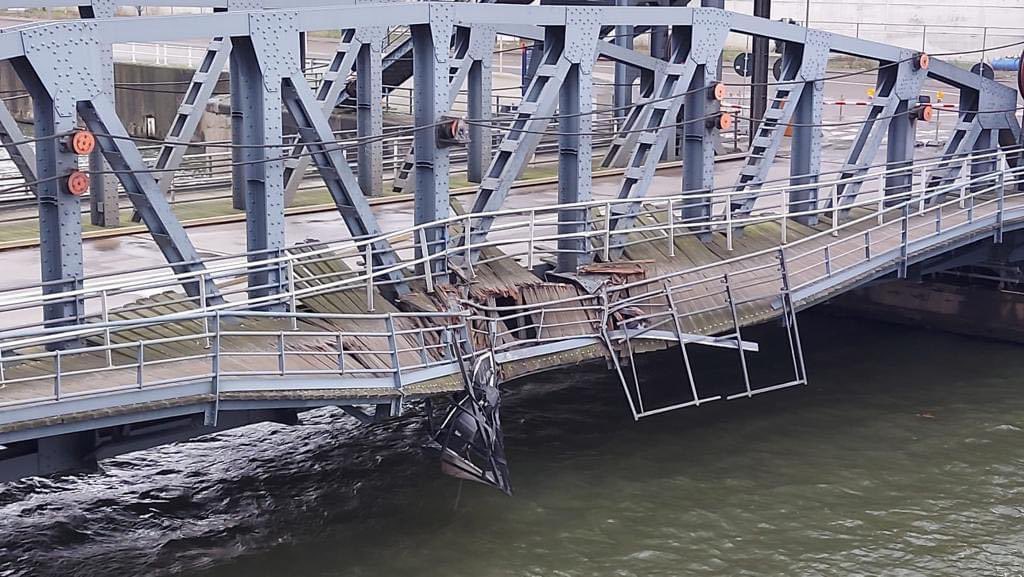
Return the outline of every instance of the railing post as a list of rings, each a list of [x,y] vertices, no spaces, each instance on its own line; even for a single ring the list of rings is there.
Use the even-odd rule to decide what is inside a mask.
[[[727,250],[732,251],[733,249],[732,211],[731,195],[731,191],[726,191],[725,208],[725,215]]]
[[[975,197],[976,196],[973,191],[968,198],[967,214],[968,216],[968,223],[973,223],[974,219]]]
[[[109,318],[108,295],[107,290],[103,289],[101,292],[101,309],[102,321],[104,325],[105,356],[108,368],[112,366],[111,334],[109,323]]]
[[[214,323],[211,362],[211,386],[213,397],[213,407],[206,412],[204,424],[208,426],[216,426],[219,409],[219,399],[221,364],[221,312],[218,310],[214,312]]]
[[[611,204],[606,201],[604,208],[604,230],[603,253],[602,261],[607,262],[610,260],[610,242],[611,236],[610,232],[611,228]]]
[[[392,405],[391,416],[400,416],[402,412],[402,392],[403,386],[402,371],[398,349],[397,337],[394,325],[393,315],[389,312],[384,320],[388,331],[388,341],[390,349],[391,362],[393,371],[393,384],[394,388],[398,393],[398,398],[392,401]]]
[[[61,361],[62,355],[62,350],[58,349],[55,351],[54,362],[54,396],[55,400],[61,400],[61,377],[62,365]]]
[[[343,333],[339,331],[336,336],[337,364],[338,369],[340,375],[344,375],[345,371],[344,354],[344,350]]]
[[[206,275],[202,274],[199,278],[199,289],[200,309],[203,313],[203,329],[204,333],[205,347],[209,348],[211,345],[209,337],[209,322],[207,312],[207,300]]]
[[[530,213],[528,246],[527,265],[527,270],[532,271],[534,265],[535,227],[536,211],[531,208]]]
[[[143,389],[144,379],[144,364],[145,360],[144,349],[144,341],[139,340],[137,348],[137,385],[139,389]]]
[[[966,157],[962,162],[959,179],[961,183],[959,189],[959,208],[961,209],[965,208],[966,185],[969,179],[967,176],[969,168],[968,160]]]
[[[997,177],[997,215],[996,213],[997,226],[995,236],[995,243],[1002,243],[1003,239],[1004,208],[1005,202],[1005,174],[1006,166],[1004,153],[1000,153],[998,162],[999,170]]]
[[[277,340],[278,358],[278,370],[280,375],[284,376],[286,372],[285,343],[284,331],[279,331]]]
[[[675,247],[674,243],[675,237],[674,199],[670,197],[668,200],[667,213],[669,232],[669,242],[668,246],[669,250],[669,257],[675,257]]]
[[[900,260],[898,274],[898,278],[906,278],[907,274],[908,244],[909,246],[909,204],[905,202],[902,209],[901,228],[901,235]]]
[[[425,228],[421,227],[418,230],[418,235],[420,247],[420,253],[424,259],[423,267],[427,293],[431,295],[434,291],[433,275],[431,259],[431,254],[427,242]]]
[[[839,213],[838,198],[838,184],[836,184],[830,189],[832,190],[831,194],[832,198],[831,200],[832,210],[832,222],[833,236],[837,236],[838,232],[837,230],[840,212]]]
[[[465,247],[465,259],[467,270],[466,269],[467,277],[471,280],[475,275],[473,266],[472,237],[472,215],[467,212],[465,219],[464,227]]]
[[[291,315],[291,326],[292,330],[297,330],[298,326],[296,312],[297,314],[297,301],[294,264],[293,260],[289,257],[287,261],[286,273],[288,280],[289,303],[289,307]]]
[[[787,218],[789,207],[787,200],[786,190],[779,190],[780,198],[780,209],[781,213],[780,232],[780,240],[781,244],[785,244],[787,241]]]
[[[865,257],[866,261],[871,259],[871,248],[870,229],[865,231],[863,237],[864,239]]]
[[[367,243],[365,250],[365,268],[367,277],[366,284],[366,296],[368,312],[374,312],[373,276],[372,243]]]

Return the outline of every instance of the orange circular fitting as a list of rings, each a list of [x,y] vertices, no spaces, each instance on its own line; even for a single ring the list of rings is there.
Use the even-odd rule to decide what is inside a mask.
[[[721,130],[727,130],[733,127],[733,116],[728,113],[721,113],[718,119],[718,128]]]
[[[919,53],[916,58],[914,64],[917,69],[927,70],[930,62],[930,58],[928,54],[924,53]]]
[[[94,136],[91,132],[83,130],[77,130],[70,137],[70,147],[73,152],[78,155],[89,155],[95,148],[96,141]]]
[[[89,176],[83,172],[78,170],[74,170],[67,176],[67,185],[69,193],[74,196],[80,196],[89,190]]]
[[[712,95],[714,100],[720,101],[724,100],[727,94],[727,86],[723,83],[716,83],[713,90]]]
[[[918,115],[919,119],[925,122],[931,122],[933,115],[933,107],[930,105],[924,105],[920,107]]]

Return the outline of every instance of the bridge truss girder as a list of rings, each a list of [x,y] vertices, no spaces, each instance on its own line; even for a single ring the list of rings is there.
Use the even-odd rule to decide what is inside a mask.
[[[281,114],[285,108],[302,118],[302,151],[309,151],[355,238],[381,235],[363,192],[373,167],[360,170],[361,183],[351,171],[330,130],[327,115],[342,96],[341,81],[352,67],[373,74],[373,51],[364,50],[370,40],[338,51],[336,76],[315,95],[302,77],[297,46],[298,34],[318,30],[370,31],[376,27],[412,25],[414,40],[416,131],[415,141],[416,223],[423,224],[449,217],[448,151],[431,129],[449,110],[453,92],[452,71],[468,79],[478,108],[489,84],[482,64],[477,70],[456,52],[454,67],[449,55],[453,30],[509,33],[544,41],[544,54],[514,122],[483,177],[473,212],[498,211],[556,109],[570,112],[560,115],[560,197],[564,202],[590,199],[589,145],[590,68],[598,55],[645,70],[651,96],[636,117],[639,128],[632,143],[620,197],[627,200],[615,214],[615,233],[628,231],[681,110],[684,118],[684,192],[713,190],[713,130],[702,120],[717,112],[717,103],[696,96],[716,80],[718,57],[729,32],[775,38],[803,55],[798,66],[790,55],[786,71],[811,69],[807,55],[824,53],[812,40],[834,52],[899,64],[893,78],[884,73],[873,122],[867,122],[846,165],[851,173],[859,172],[885,132],[891,140],[909,144],[913,126],[882,122],[879,116],[900,116],[916,99],[924,74],[977,94],[977,106],[984,111],[1012,107],[1013,90],[936,60],[927,71],[909,70],[910,52],[893,47],[709,8],[529,6],[415,3],[369,4],[258,11],[259,3],[239,2],[222,14],[147,19],[96,19],[29,26],[0,33],[0,58],[20,61],[22,76],[35,76],[53,101],[36,89],[44,126],[48,109],[54,113],[51,131],[67,130],[76,111],[83,110],[88,121],[114,136],[100,139],[101,151],[133,175],[119,175],[132,200],[148,212],[147,223],[168,259],[178,269],[199,259],[162,195],[171,171],[157,182],[126,137],[101,84],[104,48],[118,42],[163,41],[200,36],[230,38],[233,44],[251,46],[246,54],[232,54],[235,177],[246,196],[250,248],[267,254],[284,248],[283,200],[287,182],[294,184],[297,172],[282,153]],[[41,205],[48,281],[73,284],[81,275],[81,255],[70,244],[80,244],[80,226],[70,216],[79,203],[58,186],[49,186]],[[672,27],[675,46],[669,62],[600,40],[602,29],[624,25]],[[963,135],[947,156],[1020,134],[1012,114],[984,113],[962,117]],[[803,183],[815,175],[820,129],[797,126],[790,182]],[[784,115],[796,124],[818,124],[821,104],[818,83],[807,71]],[[381,132],[373,115],[375,85],[371,77],[361,99],[360,135],[376,136]],[[392,269],[393,286],[402,287],[398,256],[382,240],[374,246],[374,266]],[[46,179],[68,166],[60,151],[49,155],[43,146],[37,154],[37,179]],[[591,258],[591,249],[576,242],[558,266],[567,270]],[[435,253],[448,244],[448,228],[438,225],[429,236],[426,252]],[[279,272],[271,271],[250,284],[272,292],[286,281]],[[492,218],[482,215],[472,221],[473,245],[485,240]],[[684,202],[683,217],[710,217],[710,207]],[[579,231],[587,219],[565,212],[562,231]],[[88,71],[89,80],[77,83],[58,76],[68,68]],[[909,145],[888,155],[894,167],[909,160]],[[840,191],[841,202],[851,202],[858,189],[854,184]],[[790,198],[791,208],[812,203],[813,187],[806,197]],[[183,150],[187,129],[177,139],[164,150]],[[181,118],[189,126],[197,119],[196,106]],[[489,124],[483,121],[473,128],[480,142]],[[213,74],[192,85],[208,91]],[[753,194],[760,177],[756,176],[742,185]],[[45,33],[46,50],[34,49]],[[83,45],[51,37],[82,39]],[[441,273],[446,263],[431,261]],[[612,237],[621,246],[623,233]],[[171,158],[161,167],[174,168]],[[482,167],[482,149],[475,164]]]

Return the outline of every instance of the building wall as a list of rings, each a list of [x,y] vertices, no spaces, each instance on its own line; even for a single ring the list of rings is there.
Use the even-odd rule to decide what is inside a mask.
[[[812,27],[852,36],[937,53],[970,51],[1002,45],[1024,40],[1024,0],[936,0],[927,4],[910,0],[810,0],[810,22]],[[806,19],[807,4],[805,0],[772,0],[772,19],[791,18],[801,23]],[[726,9],[748,14],[752,13],[753,0],[726,0]],[[1009,48],[987,51],[985,55],[986,60],[1001,56],[1016,56],[1020,54],[1022,45]],[[977,61],[981,54],[960,57],[960,60]]]

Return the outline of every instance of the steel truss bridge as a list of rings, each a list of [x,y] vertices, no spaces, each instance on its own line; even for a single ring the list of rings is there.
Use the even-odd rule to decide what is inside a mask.
[[[0,478],[79,468],[104,456],[249,422],[292,419],[296,410],[334,404],[367,421],[401,413],[407,401],[463,389],[456,355],[494,354],[504,380],[593,359],[605,359],[619,377],[635,418],[722,398],[705,394],[686,350],[695,345],[734,349],[744,377],[728,398],[745,397],[807,382],[796,312],[872,280],[961,265],[999,245],[1015,260],[1024,211],[1017,91],[927,54],[707,7],[513,5],[490,3],[417,3],[195,1],[216,13],[161,17],[113,17],[113,3],[98,0],[82,8],[82,20],[28,24],[0,31],[0,58],[12,65],[32,100],[35,124],[29,139],[0,105],[0,139],[38,198],[41,282],[0,291]],[[232,189],[246,216],[246,253],[202,259],[165,196],[224,66],[230,67]],[[147,162],[112,102],[111,46],[121,43],[196,39],[211,40],[155,161]],[[398,230],[382,230],[366,198],[381,178],[383,38],[390,28],[408,25],[414,112],[408,186],[415,190],[414,222]],[[721,111],[719,61],[730,34],[772,38],[782,46],[782,69],[738,172],[727,183],[715,182],[715,139],[730,118]],[[115,274],[87,275],[82,261],[82,178],[91,179],[92,203],[116,202],[116,178],[166,262]],[[830,55],[849,55],[876,63],[876,92],[839,170],[822,169],[822,101]],[[614,198],[592,196],[593,68],[599,57],[641,70],[641,99],[619,113],[625,117],[608,153],[626,166]],[[285,242],[284,200],[311,164],[327,188],[348,231],[336,240],[289,246]],[[497,34],[537,41],[541,49],[522,99],[507,117],[495,116],[489,105],[491,55]],[[959,122],[944,151],[933,159],[914,159],[915,131],[931,112],[919,96],[928,78],[959,90]],[[552,125],[557,136],[558,203],[508,209],[510,190]],[[754,383],[745,361],[759,346],[741,336],[743,327],[781,318],[794,367],[791,381]],[[687,377],[675,402],[652,407],[636,375],[635,353],[676,346]],[[337,53],[315,86],[303,71],[300,36],[315,31],[341,31]],[[480,190],[465,209],[448,196],[452,151],[463,153]],[[652,191],[658,165],[680,133],[683,181],[668,194]],[[629,25],[668,41],[654,56],[610,40],[609,31]],[[337,139],[328,122],[332,109],[350,97],[357,102],[357,138]],[[450,105],[466,87],[468,143],[461,140]],[[296,135],[282,134],[285,113],[298,126]],[[90,155],[90,171],[79,172],[79,155]],[[789,171],[778,159],[787,142]]]

